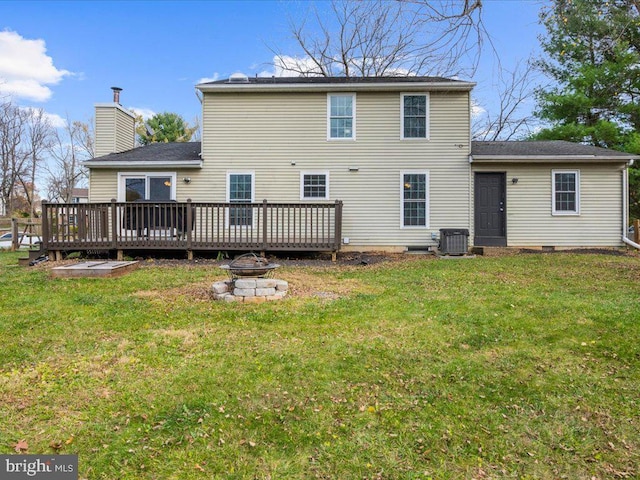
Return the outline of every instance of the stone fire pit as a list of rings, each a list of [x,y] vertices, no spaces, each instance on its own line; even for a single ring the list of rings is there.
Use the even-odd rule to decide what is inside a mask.
[[[213,284],[212,288],[214,300],[233,302],[258,303],[283,299],[288,291],[288,282],[270,277],[279,265],[270,263],[264,258],[251,253],[238,257],[228,265],[219,267],[229,273],[230,279],[226,281],[220,281]]]
[[[259,257],[253,253],[250,253],[241,255],[235,259],[228,265],[224,265],[220,267],[228,272],[232,280],[241,277],[249,277],[262,278],[270,276],[276,268],[280,266],[279,264],[271,263],[264,257]]]

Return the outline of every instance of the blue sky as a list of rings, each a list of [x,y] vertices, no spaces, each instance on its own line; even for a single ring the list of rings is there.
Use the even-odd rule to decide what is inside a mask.
[[[243,72],[251,76],[272,70],[273,46],[283,53],[298,54],[288,29],[288,16],[303,15],[310,5],[304,1],[142,1],[138,2],[112,1],[0,1],[0,93],[15,85],[21,93],[13,97],[20,105],[42,107],[55,118],[67,116],[73,120],[87,121],[93,116],[93,104],[112,101],[111,86],[123,87],[121,102],[125,107],[149,112],[176,111],[191,123],[200,112],[200,105],[192,86],[204,78],[225,78],[235,72]],[[545,0],[484,0],[484,19],[504,68],[509,68],[539,51],[538,35],[544,30],[538,25],[538,14]],[[476,75],[471,80],[478,82],[475,95],[485,109],[495,108],[492,98],[497,63],[494,56],[486,54]]]

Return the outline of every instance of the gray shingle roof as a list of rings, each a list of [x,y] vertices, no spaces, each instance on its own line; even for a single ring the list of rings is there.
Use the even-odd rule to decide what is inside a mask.
[[[205,83],[201,85],[218,84],[230,84],[247,83],[257,85],[280,84],[363,84],[390,83],[461,83],[461,81],[443,77],[407,76],[365,77],[324,77],[320,76],[300,77],[277,77],[246,77],[246,81],[242,82],[235,82],[231,79],[226,79]]]
[[[476,141],[472,142],[471,156],[476,157],[522,157],[526,156],[533,157],[557,157],[560,161],[564,157],[597,157],[609,159],[617,159],[624,160],[638,157],[631,154],[608,149],[565,141],[558,140],[556,141],[500,141],[490,142]]]
[[[351,90],[358,91],[401,91],[405,88],[409,91],[470,91],[476,83],[441,77],[402,76],[384,77],[247,77],[235,75],[227,79],[198,84],[196,88],[204,93],[234,92],[285,92],[289,93],[304,92],[322,92]]]
[[[85,165],[92,167],[108,166],[110,164],[117,163],[120,165],[124,163],[140,164],[172,163],[178,166],[182,163],[191,163],[200,162],[201,142],[176,142],[172,143],[156,143],[136,148],[119,153],[113,153],[86,161]]]

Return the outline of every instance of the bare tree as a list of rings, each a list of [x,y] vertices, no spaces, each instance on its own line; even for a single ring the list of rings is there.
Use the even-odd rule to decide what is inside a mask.
[[[48,198],[52,200],[62,201],[67,203],[71,201],[73,190],[87,178],[81,162],[94,156],[94,148],[92,131],[88,124],[77,121],[72,121],[67,118],[64,128],[57,132],[49,150],[51,161],[48,170],[49,175],[46,186]]]
[[[348,76],[431,75],[443,75],[450,76],[473,73],[476,69],[484,40],[488,38],[482,19],[482,0],[373,0],[369,1],[347,0],[333,0],[330,5],[331,11],[329,15],[319,11],[317,5],[313,5],[311,19],[300,22],[290,21],[290,29],[304,56],[295,58],[274,50],[276,67],[286,73],[306,76]]]
[[[26,178],[22,178],[21,181],[31,212],[31,218],[35,217],[36,177],[39,168],[51,146],[53,138],[54,131],[43,109],[41,108],[30,111],[26,118],[26,130],[29,155],[28,160],[28,166],[30,170],[30,175]]]
[[[10,101],[4,101],[0,106],[0,200],[8,213],[12,211],[12,200],[15,187],[25,175],[27,170],[28,152],[24,147],[26,117],[26,113]]]
[[[531,100],[534,79],[536,71],[533,62],[530,60],[524,63],[519,62],[512,71],[500,70],[498,83],[495,87],[498,103],[497,114],[485,111],[474,119],[472,126],[472,136],[473,140],[490,141],[501,140],[505,141],[529,136],[534,126],[532,114],[526,108],[526,103]]]

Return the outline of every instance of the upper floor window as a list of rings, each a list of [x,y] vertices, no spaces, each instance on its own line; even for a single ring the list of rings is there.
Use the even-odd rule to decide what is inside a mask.
[[[355,139],[355,104],[356,106],[355,94],[328,94],[328,139]]]
[[[402,120],[401,131],[401,139],[424,139],[428,138],[428,98],[427,94],[402,94],[401,97],[402,100],[401,105],[402,110],[401,115]]]
[[[316,200],[321,199],[329,199],[329,174],[326,172],[301,172],[301,199],[312,199]]]
[[[552,213],[555,215],[578,215],[580,210],[579,205],[579,171],[556,171],[552,171],[553,196]]]

